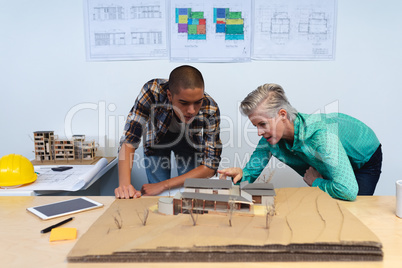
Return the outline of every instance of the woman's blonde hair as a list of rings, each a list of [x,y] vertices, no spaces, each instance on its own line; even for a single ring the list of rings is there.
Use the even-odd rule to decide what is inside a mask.
[[[256,108],[260,106],[265,110],[268,116],[274,118],[278,114],[279,110],[283,109],[287,111],[288,118],[292,123],[295,119],[297,114],[297,110],[293,107],[292,107],[287,98],[283,89],[280,85],[269,83],[270,84],[265,84],[259,87],[247,95],[245,99],[241,102],[240,106],[240,110],[244,115],[248,116],[255,111]]]

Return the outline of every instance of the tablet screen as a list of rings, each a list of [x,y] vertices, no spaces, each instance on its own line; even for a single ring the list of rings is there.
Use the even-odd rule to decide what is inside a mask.
[[[71,200],[63,201],[46,205],[28,208],[29,211],[40,217],[44,219],[48,219],[52,218],[66,215],[86,210],[102,206],[103,205],[87,198],[82,197],[74,199]]]

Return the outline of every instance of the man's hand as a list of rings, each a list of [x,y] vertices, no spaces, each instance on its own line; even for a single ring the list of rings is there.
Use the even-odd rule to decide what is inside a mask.
[[[227,168],[225,169],[216,171],[220,174],[219,179],[226,179],[227,177],[228,176],[233,178],[233,183],[236,183],[242,179],[243,173],[241,168]]]
[[[140,198],[138,197],[141,197],[141,192],[136,190],[133,186],[133,185],[130,184],[130,185],[119,186],[119,187],[115,189],[115,197],[119,199]]]
[[[166,186],[165,188],[167,182],[165,181],[163,181],[161,182],[149,184],[145,184],[142,186],[141,193],[145,196],[154,196],[159,194],[166,190]]]
[[[310,167],[305,173],[303,179],[309,186],[312,186],[313,182],[318,178],[322,178],[322,176],[317,170],[312,167]]]

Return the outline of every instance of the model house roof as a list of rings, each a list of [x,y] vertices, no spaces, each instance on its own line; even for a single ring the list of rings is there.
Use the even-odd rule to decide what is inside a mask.
[[[274,187],[272,183],[245,183],[241,185],[241,191],[244,191],[252,195],[253,196],[274,196],[276,195],[274,189]]]
[[[245,203],[252,204],[252,202],[241,196],[231,195],[224,195],[212,194],[196,193],[182,192],[181,194],[181,198],[187,199],[191,199],[209,201],[225,202],[227,203],[230,201]]]
[[[256,190],[274,190],[274,187],[272,183],[245,183],[241,185],[241,189]]]
[[[274,196],[276,195],[274,190],[258,190],[246,189],[241,190],[245,192],[246,192],[253,196]]]
[[[184,187],[187,188],[210,189],[229,189],[233,186],[232,185],[231,181],[227,180],[213,179],[201,179],[194,178],[190,179],[186,179],[184,183]]]
[[[33,133],[39,134],[43,134],[54,133],[54,131],[36,131]]]

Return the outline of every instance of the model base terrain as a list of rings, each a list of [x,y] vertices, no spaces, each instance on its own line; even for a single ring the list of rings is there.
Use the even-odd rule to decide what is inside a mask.
[[[157,212],[158,197],[143,197],[138,199],[124,200],[117,199],[77,242],[67,257],[68,262],[248,262],[285,261],[379,261],[383,259],[382,244],[375,234],[336,200],[317,188],[286,188],[276,189],[275,206],[275,215],[267,213],[264,205],[254,205],[253,215],[231,213],[221,214],[193,214],[164,215]]]

